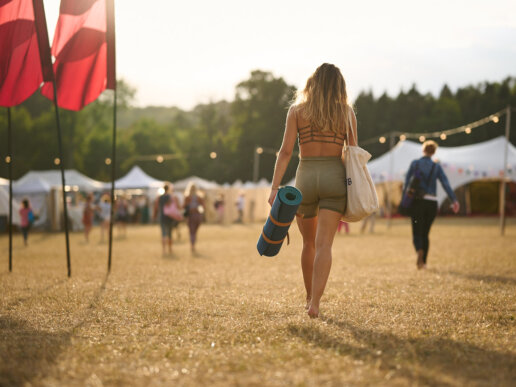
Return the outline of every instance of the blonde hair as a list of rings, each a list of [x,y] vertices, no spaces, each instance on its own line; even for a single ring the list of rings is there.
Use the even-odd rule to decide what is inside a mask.
[[[196,184],[192,182],[190,182],[187,186],[185,190],[184,196],[187,197],[195,193],[198,195],[198,190]]]
[[[422,146],[422,149],[425,154],[433,155],[438,147],[438,145],[435,141],[431,140],[427,140],[429,141],[425,141]]]
[[[308,78],[305,88],[297,92],[295,104],[299,107],[303,117],[313,125],[315,129],[323,131],[330,131],[336,133],[345,133],[349,129],[349,118],[351,106],[349,105],[345,81],[338,67],[332,64],[324,63]]]

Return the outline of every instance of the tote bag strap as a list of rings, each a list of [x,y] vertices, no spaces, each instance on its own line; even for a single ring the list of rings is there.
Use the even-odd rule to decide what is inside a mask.
[[[348,108],[349,109],[348,118],[348,126],[346,130],[346,142],[345,149],[346,151],[348,146],[349,147],[349,138],[350,127],[351,129],[352,136],[355,141],[356,146],[358,146],[358,141],[353,130],[352,123],[351,114],[352,110],[349,106]]]

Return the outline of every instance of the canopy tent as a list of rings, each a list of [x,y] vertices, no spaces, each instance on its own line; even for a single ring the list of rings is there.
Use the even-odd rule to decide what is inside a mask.
[[[184,191],[190,183],[194,184],[200,189],[204,191],[210,190],[214,190],[220,188],[219,184],[213,181],[209,181],[196,176],[192,176],[187,178],[174,182],[174,191]]]
[[[150,176],[143,171],[139,166],[134,166],[126,175],[119,179],[115,181],[115,188],[124,190],[131,189],[158,189],[163,186],[163,182]],[[108,184],[110,187],[110,183],[105,183]]]
[[[59,229],[62,215],[61,176],[60,170],[47,170],[45,171],[31,171],[27,173],[19,179],[13,185],[13,196],[19,200],[26,198],[30,201],[31,206],[36,216],[35,226],[45,226],[54,229]],[[75,170],[65,170],[66,187],[65,191],[75,191],[98,192],[104,190],[104,183],[92,179]],[[68,212],[71,219],[80,218],[80,209],[70,207]]]
[[[16,181],[13,185],[13,192],[15,195],[19,195],[48,192],[53,188],[57,188],[61,186],[61,174],[59,170],[47,170],[45,171],[30,171]],[[92,179],[75,170],[70,169],[65,171],[66,187],[68,191],[72,190],[93,191],[100,191],[104,189],[104,183]]]
[[[439,161],[448,178],[451,188],[454,189],[474,181],[486,179],[501,179],[503,172],[504,154],[507,141],[503,136],[484,142],[470,145],[455,147],[439,147],[433,159]],[[392,150],[368,163],[368,168],[375,184],[390,182],[396,182],[403,183],[408,169],[412,161],[422,156],[421,144],[410,141],[400,141]],[[508,146],[507,177],[510,181],[516,181],[516,149],[510,142]],[[447,197],[442,185],[437,184],[437,196],[440,204]]]
[[[0,232],[4,229],[7,224],[7,221],[9,213],[9,195],[6,190],[0,189],[0,217],[5,217],[5,223],[4,227],[0,226]],[[20,203],[14,199],[12,204],[13,218],[13,224],[18,225],[20,224],[20,219],[19,215]]]
[[[0,178],[0,189],[2,189],[2,188],[6,190],[10,189],[9,188],[9,181],[8,179]]]

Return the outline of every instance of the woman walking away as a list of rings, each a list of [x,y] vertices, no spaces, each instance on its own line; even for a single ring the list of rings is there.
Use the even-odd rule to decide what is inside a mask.
[[[303,238],[303,247],[301,257],[301,263],[306,293],[308,315],[312,318],[318,317],[320,302],[329,276],[332,260],[332,245],[340,219],[345,212],[347,199],[346,172],[341,159],[344,143],[356,146],[356,119],[353,111],[348,102],[345,81],[339,69],[334,65],[325,63],[318,67],[308,80],[304,89],[298,92],[296,102],[289,108],[283,140],[276,162],[269,201],[272,205],[292,154],[294,145],[297,137],[300,153],[300,159],[296,175],[296,187],[301,191],[303,198],[298,212],[297,223]]]
[[[85,239],[86,243],[90,242],[89,241],[89,235],[91,231],[93,223],[94,214],[94,210],[95,208],[93,204],[93,194],[91,193],[87,195],[87,196],[85,204],[84,203],[82,222],[83,222]]]
[[[191,249],[192,253],[196,253],[195,246],[197,237],[197,233],[199,228],[202,221],[202,214],[204,211],[204,200],[198,195],[197,188],[195,184],[191,183],[187,188],[185,194],[185,200],[184,204],[185,210],[185,214],[188,218],[188,224],[190,236]]]
[[[20,225],[22,233],[25,247],[28,245],[28,234],[30,227],[34,220],[34,215],[28,199],[23,199],[21,207],[19,211],[20,219]]]
[[[100,212],[101,224],[101,236],[100,243],[104,243],[105,234],[109,233],[111,213],[111,202],[109,194],[105,193],[101,199],[98,207]]]
[[[411,178],[414,174],[419,175],[420,187],[426,194],[420,199],[415,199],[412,208],[411,220],[412,224],[413,243],[417,254],[417,268],[422,269],[426,268],[427,257],[429,248],[429,234],[431,226],[436,216],[438,207],[438,200],[436,194],[436,182],[438,178],[453,204],[453,209],[454,213],[458,213],[460,206],[444,172],[440,165],[433,162],[431,158],[434,154],[438,146],[436,142],[430,140],[422,143],[423,157],[412,162],[406,176],[403,192],[404,195]]]

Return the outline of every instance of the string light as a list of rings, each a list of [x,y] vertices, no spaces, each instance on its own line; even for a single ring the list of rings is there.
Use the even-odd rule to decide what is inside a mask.
[[[400,140],[401,141],[405,141],[407,137],[405,136],[407,135],[403,134],[402,135],[401,134],[399,138]]]
[[[495,123],[498,123],[499,121],[499,117],[495,115],[495,116],[492,117],[492,121]]]
[[[419,138],[420,143],[421,142],[424,142],[426,138],[424,137],[426,136],[421,135]]]
[[[471,134],[472,131],[470,127],[466,127],[465,129],[465,133],[467,134]]]
[[[258,154],[262,154],[264,150],[263,149],[262,147],[257,147],[256,149],[256,153]]]
[[[382,144],[386,142],[386,138],[383,136],[379,138],[379,142]]]
[[[217,158],[217,153],[215,152],[211,152],[210,154],[210,158],[213,159]]]
[[[440,138],[442,140],[446,140],[447,136],[445,133],[441,133]]]
[[[11,157],[10,156],[7,156],[5,157],[5,161],[8,165],[11,161]]]
[[[156,157],[156,161],[159,163],[163,163],[164,159],[165,158],[161,155],[159,155]]]
[[[111,163],[111,159],[110,158],[106,158],[105,160],[105,164],[108,165],[112,164]]]
[[[54,160],[54,164],[56,165],[60,165],[60,159],[56,157]]]

